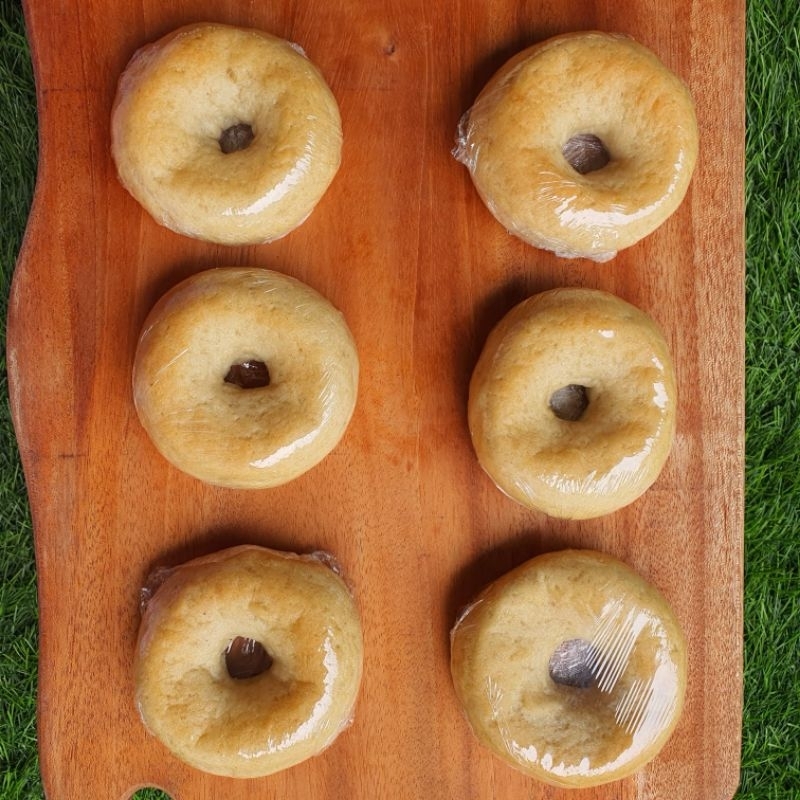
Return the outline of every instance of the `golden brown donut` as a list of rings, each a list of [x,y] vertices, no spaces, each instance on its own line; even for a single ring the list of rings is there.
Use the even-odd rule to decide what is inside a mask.
[[[573,550],[547,554],[530,560],[487,587],[461,615],[451,633],[451,668],[456,694],[478,740],[513,767],[547,783],[567,787],[589,787],[626,777],[656,756],[676,726],[683,708],[687,673],[685,640],[677,619],[662,595],[625,564],[599,552]]]
[[[666,342],[654,322],[641,310],[607,292],[589,289],[556,289],[532,296],[512,309],[491,332],[474,370],[469,388],[468,421],[473,443],[480,464],[501,490],[519,503],[557,517],[580,519],[608,514],[634,501],[657,479],[668,456],[674,436],[677,399],[673,366]]]
[[[693,100],[683,82],[663,65],[651,51],[626,36],[591,31],[560,35],[528,48],[511,59],[491,79],[461,121],[454,155],[469,168],[476,190],[497,220],[523,241],[563,256],[605,261],[649,234],[677,209],[687,190],[697,157],[698,133]]]
[[[307,218],[334,178],[340,163],[342,136],[339,106],[321,74],[298,47],[264,32],[214,23],[189,24],[136,51],[120,79],[112,114],[112,151],[120,181],[158,222],[181,234],[224,244],[252,244],[272,241],[290,232]]]
[[[179,759],[205,772],[238,778],[258,777],[283,770],[320,753],[350,724],[361,680],[363,653],[360,619],[351,594],[325,554],[302,556],[251,546],[239,546],[200,558],[170,570],[146,605],[140,626],[134,664],[136,703],[145,726]]]
[[[182,281],[158,301],[145,321],[136,352],[133,371],[133,395],[138,416],[158,451],[177,468],[207,483],[234,488],[266,488],[286,483],[315,466],[340,442],[355,408],[359,367],[355,345],[342,314],[312,288],[291,277],[265,269],[230,267],[207,270]]]

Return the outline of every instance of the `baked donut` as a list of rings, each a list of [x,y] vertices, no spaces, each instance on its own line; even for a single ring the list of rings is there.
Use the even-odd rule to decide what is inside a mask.
[[[582,257],[604,262],[650,233],[678,208],[687,190],[698,154],[698,133],[693,101],[685,85],[651,51],[624,35],[582,31],[558,36],[524,50],[505,64],[489,82],[460,122],[454,156],[468,167],[476,189],[493,216],[512,233],[528,243],[566,257]]]
[[[219,24],[201,23],[183,27],[136,51],[120,78],[112,113],[112,152],[121,183],[158,222],[183,235],[229,245],[263,243],[282,237],[301,224],[309,215],[333,179],[340,163],[342,132],[338,105],[323,77],[299,47],[264,32]]]
[[[235,488],[266,488],[289,482],[319,463],[340,441],[352,415],[356,401],[359,366],[355,344],[341,313],[312,288],[291,277],[265,269],[229,267],[206,270],[186,279],[164,295],[148,315],[138,342],[133,369],[133,398],[139,417],[157,450],[177,468],[208,483]]]
[[[451,633],[451,669],[456,695],[478,740],[512,766],[547,783],[567,787],[589,787],[626,777],[655,757],[672,733],[682,712],[687,676],[685,641],[677,619],[662,595],[625,564],[605,554],[585,550],[550,553],[530,560],[493,583],[462,613]]]
[[[350,724],[361,680],[363,649],[359,616],[351,594],[326,555],[299,556],[254,546],[240,546],[199,558],[168,572],[145,606],[139,629],[134,669],[136,703],[145,726],[179,759],[205,772],[239,778],[261,777],[290,767],[321,752]]]
[[[547,291],[531,297],[514,307],[491,332],[474,370],[469,386],[468,421],[473,443],[480,464],[501,490],[517,502],[555,517],[582,519],[608,514],[634,501],[657,479],[668,456],[674,436],[676,405],[675,377],[667,344],[653,321],[644,312],[609,293],[590,289],[565,288]]]

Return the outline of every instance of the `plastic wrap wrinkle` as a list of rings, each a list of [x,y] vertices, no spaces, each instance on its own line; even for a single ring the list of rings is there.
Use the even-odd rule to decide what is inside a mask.
[[[358,354],[344,317],[325,297],[295,279],[266,269],[226,267],[199,272],[176,286],[160,299],[145,322],[136,353],[133,375],[134,401],[143,426],[163,456],[185,472],[210,483],[239,488],[265,488],[289,481],[316,465],[342,438],[354,410],[358,387]],[[253,360],[263,363],[270,382],[262,386],[241,386],[224,380],[232,366]]]
[[[112,115],[112,151],[121,183],[158,222],[182,234],[223,244],[260,244],[281,238],[305,222],[337,173],[341,158],[342,131],[338,105],[321,74],[297,45],[259,31],[218,24],[199,23],[179,29],[136,53],[120,78]],[[220,135],[237,125],[248,126],[253,136],[232,149],[223,146]],[[258,71],[242,67],[243,63],[258,65]]]
[[[173,572],[174,568],[160,566],[154,569],[147,577],[144,584],[139,591],[139,608],[140,614],[144,614],[148,606],[160,587],[170,576]]]
[[[470,172],[474,170],[478,155],[478,148],[471,138],[469,124],[471,110],[469,110],[462,115],[459,121],[457,130],[456,143],[452,151],[453,157],[460,163],[467,167]]]
[[[460,614],[450,634],[454,686],[471,727],[480,740],[508,762],[530,775],[555,785],[574,787],[594,786],[624,777],[655,757],[677,723],[682,708],[686,676],[685,641],[672,611],[655,589],[618,560],[590,551],[560,551],[532,559],[491,584]]]
[[[669,453],[674,435],[676,402],[674,372],[664,336],[645,313],[609,293],[583,289],[558,289],[532,296],[509,311],[490,334],[474,369],[469,389],[468,422],[476,453],[483,469],[503,492],[521,504],[561,517],[584,518],[609,513],[637,499],[657,478]],[[572,386],[581,390],[580,403],[564,393]]]
[[[507,731],[504,737],[509,753],[516,759],[538,765],[558,776],[587,775],[597,772],[612,771],[627,761],[651,741],[654,732],[662,729],[667,717],[674,711],[676,672],[669,664],[659,663],[653,676],[646,681],[634,680],[617,701],[615,712],[615,723],[632,737],[631,746],[620,753],[615,761],[598,767],[593,765],[589,757],[584,756],[576,766],[554,761],[553,754],[546,751],[540,752],[534,744],[523,744],[515,740],[509,725],[504,724],[504,714],[501,704],[503,692],[498,683],[490,676],[486,677],[487,697],[501,731]],[[604,608],[591,641],[596,656],[590,665],[598,692],[611,694],[624,674],[639,636],[647,625],[658,634],[658,623],[648,611],[634,607],[626,609],[621,601],[617,599],[609,602]]]
[[[136,702],[146,728],[179,757],[201,770],[233,777],[256,777],[284,769],[319,753],[352,723],[362,666],[363,645],[357,612],[350,589],[335,568],[335,558],[321,551],[305,555],[275,551],[253,545],[244,545],[217,552],[165,571],[167,579],[143,618],[137,645]],[[239,636],[261,643],[271,659],[259,672],[244,678],[228,671],[224,647]]]
[[[561,35],[526,49],[509,60],[491,79],[459,121],[452,156],[467,168],[477,191],[490,213],[511,233],[531,245],[554,252],[557,256],[605,262],[653,231],[681,204],[693,171],[697,153],[697,126],[693,104],[685,85],[650,52],[629,37],[592,32]],[[605,158],[583,168],[565,155],[564,145],[578,137],[603,150]]]

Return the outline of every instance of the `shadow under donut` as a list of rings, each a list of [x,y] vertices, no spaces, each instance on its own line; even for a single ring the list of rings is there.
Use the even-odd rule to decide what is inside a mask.
[[[461,568],[453,577],[450,583],[444,603],[445,625],[448,653],[450,644],[449,638],[451,630],[463,612],[476,598],[481,591],[512,570],[533,558],[548,552],[556,551],[576,546],[555,529],[545,533],[526,530],[517,533],[493,548],[485,551]]]

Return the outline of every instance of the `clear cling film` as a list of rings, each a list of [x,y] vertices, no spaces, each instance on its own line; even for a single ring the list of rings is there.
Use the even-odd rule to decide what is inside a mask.
[[[143,607],[134,665],[137,707],[145,727],[180,759],[202,771],[237,778],[259,777],[285,769],[322,752],[352,723],[362,673],[363,645],[358,608],[333,556],[323,552],[301,555],[244,544],[201,557],[173,568],[156,570],[142,589]]]
[[[560,288],[534,295],[510,310],[488,337],[471,377],[467,417],[475,452],[483,469],[503,492],[521,504],[554,517],[584,519],[611,513],[633,502],[655,482],[666,463],[674,437],[677,403],[675,375],[667,343],[654,321],[640,309],[605,291],[588,289]]]
[[[528,48],[511,59],[491,79],[459,122],[453,156],[469,170],[476,190],[493,216],[511,233],[534,246],[567,258],[585,258],[603,263],[649,234],[679,207],[687,191],[698,154],[698,130],[693,101],[685,84],[646,48],[627,36],[590,31],[561,35]]]
[[[597,552],[568,550],[536,557],[491,584],[462,612],[451,633],[451,668],[456,693],[477,739],[512,766],[554,786],[587,787],[618,780],[643,767],[659,753],[681,718],[686,686],[686,643],[676,616],[660,592],[619,560]]]
[[[158,301],[146,319],[138,343],[133,366],[133,399],[140,421],[157,450],[175,467],[205,482],[231,488],[267,488],[289,482],[318,464],[341,441],[354,411],[358,386],[359,364],[355,343],[341,312],[315,290],[290,276],[261,268],[223,267],[199,272],[175,286]]]
[[[338,105],[323,77],[300,46],[261,31],[214,23],[187,25],[137,50],[120,78],[112,114],[112,151],[121,183],[159,223],[183,235],[229,245],[256,244],[278,240],[299,226],[308,218],[334,178],[341,161],[342,131]]]

